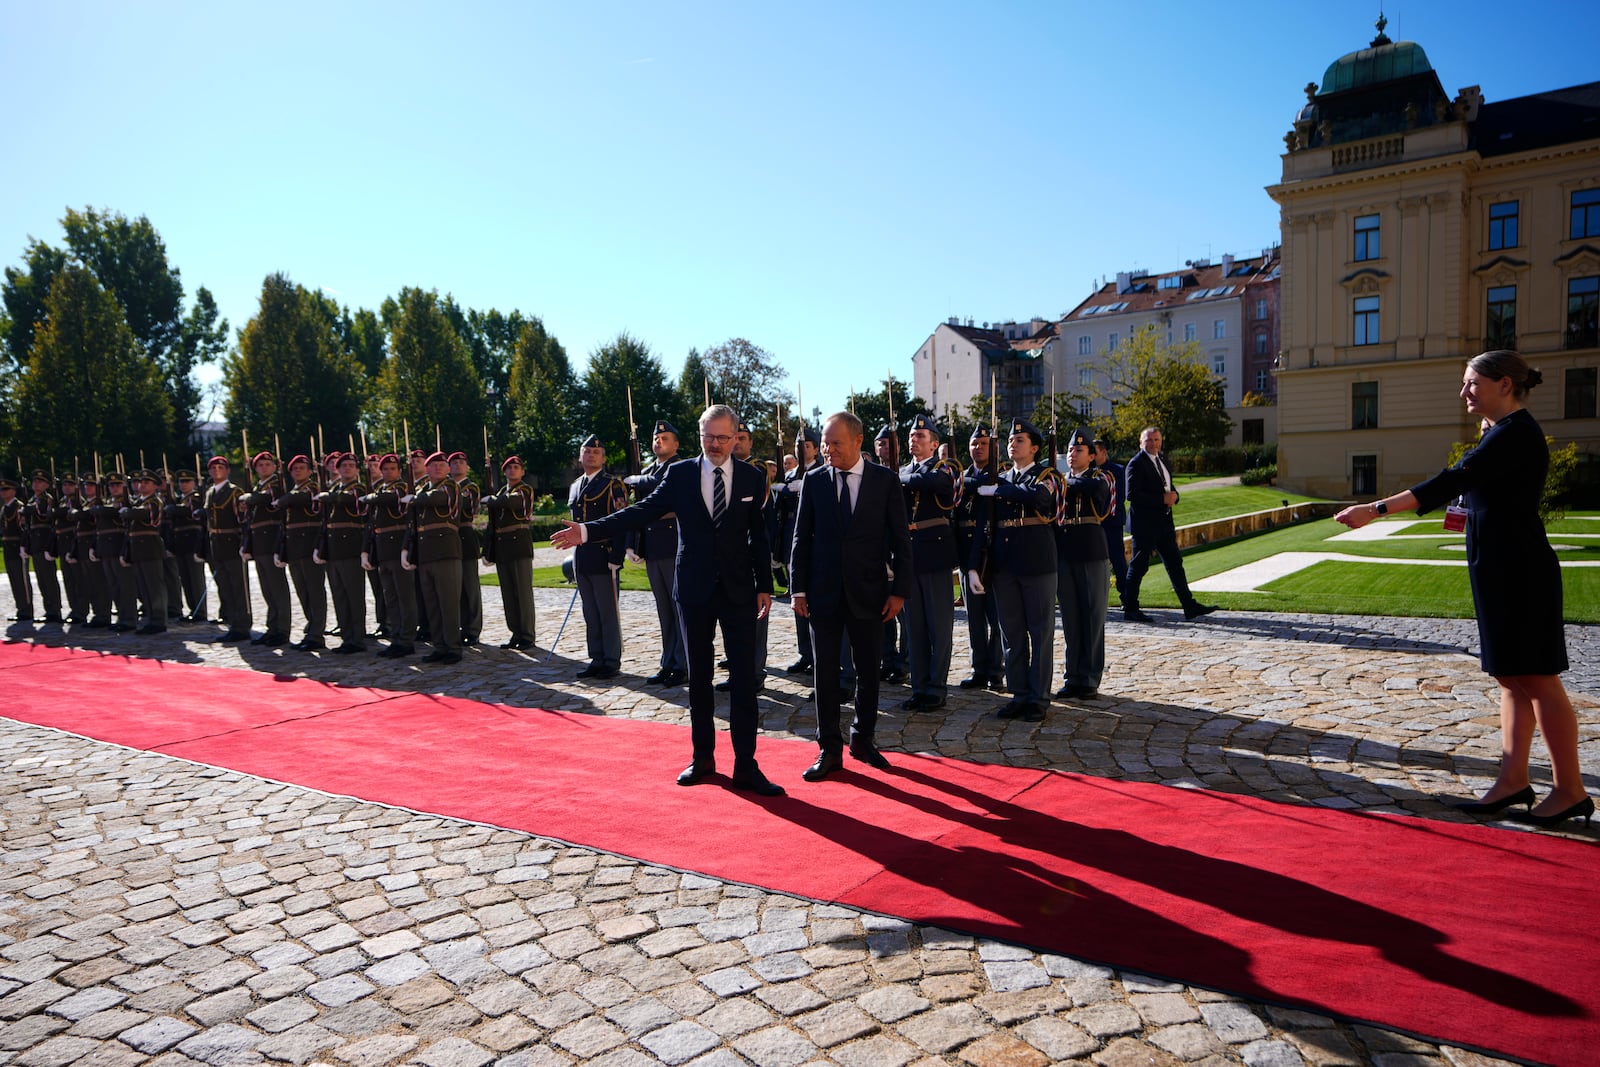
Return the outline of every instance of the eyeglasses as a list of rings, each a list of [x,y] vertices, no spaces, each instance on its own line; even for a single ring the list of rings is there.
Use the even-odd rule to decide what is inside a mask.
[[[701,441],[706,444],[725,445],[729,444],[734,440],[734,436],[725,434],[721,435],[701,434]]]

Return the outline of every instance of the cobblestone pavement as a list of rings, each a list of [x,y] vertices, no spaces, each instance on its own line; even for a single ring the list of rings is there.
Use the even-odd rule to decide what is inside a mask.
[[[395,1064],[816,1065],[1251,1064],[1473,1065],[1500,1062],[1391,1033],[939,929],[727,883],[507,831],[341,798],[0,720],[0,1065],[318,1063],[355,1067]],[[1461,650],[1474,644],[1471,622],[1223,615],[1192,625],[1170,620],[1158,628],[1109,626],[1109,663],[1101,700],[1056,704],[1043,724],[996,721],[997,696],[953,689],[947,708],[909,716],[892,708],[904,691],[889,686],[879,738],[887,752],[916,752],[1221,789],[1287,801],[1460,820],[1441,800],[1483,787],[1499,751],[1492,685]],[[575,681],[582,620],[570,622],[558,657],[483,649],[446,668],[212,643],[217,627],[188,627],[153,637],[27,630],[34,639],[179,661],[686,724],[685,691],[647,688],[654,612],[648,594],[624,594],[625,676],[603,686]],[[767,734],[815,736],[806,684],[778,669],[792,657],[792,622],[780,603],[762,711]],[[1586,774],[1600,781],[1600,658],[1590,629],[1570,632]],[[552,640],[570,594],[539,591],[540,642]],[[506,639],[494,590],[486,589],[486,644]],[[954,679],[966,674],[960,618]]]

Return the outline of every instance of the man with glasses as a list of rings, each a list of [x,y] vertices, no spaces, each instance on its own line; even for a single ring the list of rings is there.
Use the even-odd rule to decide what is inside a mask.
[[[783,789],[766,778],[755,761],[757,720],[755,624],[770,611],[772,587],[770,550],[763,513],[766,491],[765,477],[754,466],[736,461],[731,454],[739,419],[726,405],[712,405],[699,418],[702,454],[698,461],[673,463],[662,482],[643,500],[616,513],[587,522],[566,522],[551,540],[558,547],[578,546],[603,537],[617,541],[625,531],[641,529],[670,511],[678,516],[675,596],[683,624],[688,663],[693,760],[676,781],[687,787],[707,780],[716,770],[715,692],[713,688],[715,630],[720,626],[728,655],[730,678],[730,733],[735,757],[731,782],[737,788],[763,796],[783,795]]]

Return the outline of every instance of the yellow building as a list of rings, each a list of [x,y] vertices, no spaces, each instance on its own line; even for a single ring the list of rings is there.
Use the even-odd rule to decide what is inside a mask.
[[[1453,442],[1477,436],[1457,395],[1465,359],[1489,348],[1515,348],[1543,373],[1544,383],[1530,395],[1529,408],[1551,437],[1600,453],[1597,376],[1600,372],[1600,82],[1489,103],[1475,85],[1447,95],[1420,45],[1387,39],[1382,18],[1372,44],[1331,63],[1287,134],[1281,182],[1266,190],[1282,208],[1282,346],[1277,373],[1279,408],[1279,484],[1294,491],[1360,499],[1410,486],[1440,469]]]

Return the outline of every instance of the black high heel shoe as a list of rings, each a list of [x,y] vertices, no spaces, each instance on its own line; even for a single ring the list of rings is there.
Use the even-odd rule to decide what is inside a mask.
[[[1494,801],[1469,801],[1457,802],[1452,805],[1456,810],[1470,814],[1496,814],[1507,808],[1520,804],[1531,809],[1536,799],[1534,789],[1530,785],[1514,793]]]
[[[1596,809],[1594,799],[1586,796],[1583,800],[1563,811],[1547,816],[1536,815],[1531,812],[1513,812],[1510,818],[1518,822],[1546,829],[1555,827],[1569,819],[1582,817],[1586,829]]]

